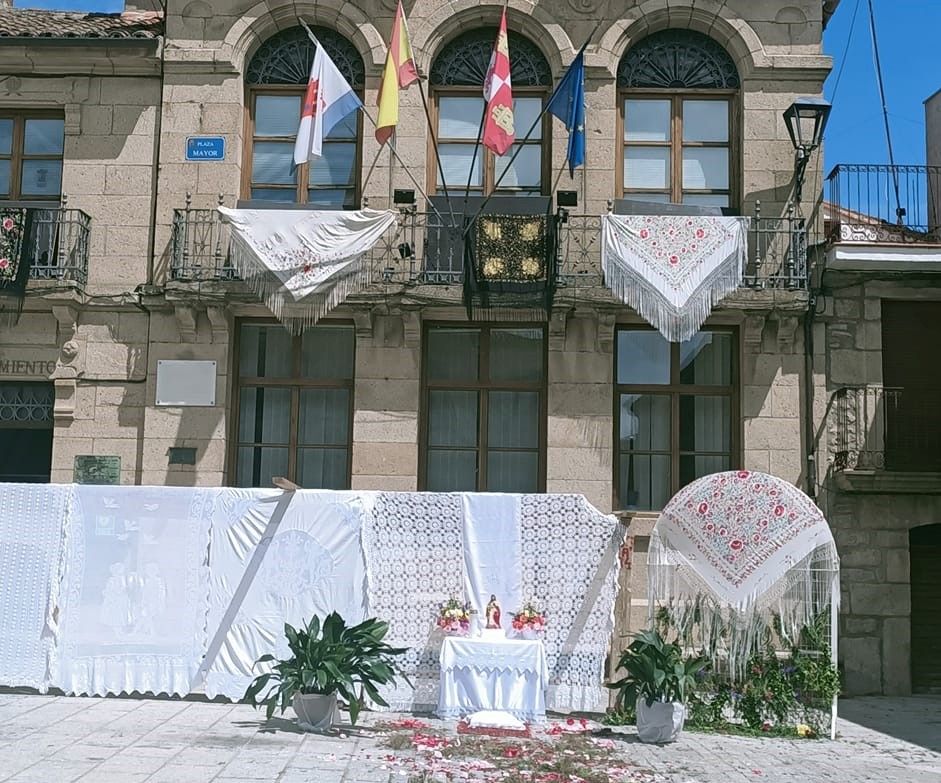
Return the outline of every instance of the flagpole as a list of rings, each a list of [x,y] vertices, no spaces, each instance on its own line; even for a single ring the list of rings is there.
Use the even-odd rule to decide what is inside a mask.
[[[387,145],[391,153],[395,158],[403,167],[403,169],[422,197],[428,203],[432,210],[444,226],[444,219],[439,211],[430,200],[426,192],[421,186],[408,167],[405,162],[399,155],[395,147],[391,145]],[[365,109],[365,106],[360,106],[363,114],[375,130],[378,127],[375,121]]]
[[[443,190],[446,198],[451,219],[451,224],[452,228],[456,227],[456,221],[454,212],[440,155],[437,139],[437,133],[432,123],[430,112],[421,77],[418,78],[418,86],[422,101],[428,127],[432,142],[436,160],[438,174],[440,175]]]
[[[396,150],[393,145],[387,145],[391,153],[400,163],[414,185],[418,191],[427,202],[440,221],[444,224],[444,218],[432,203],[423,189]],[[298,17],[299,24],[304,28],[312,42],[318,47],[322,46],[310,28],[303,20]],[[369,120],[374,129],[379,129],[375,121],[366,110],[364,104],[360,102],[360,109],[365,117]],[[391,170],[390,172],[390,188],[391,186]]]
[[[474,222],[495,194],[499,186],[511,168],[514,161],[521,151],[535,129],[545,116],[562,83],[561,79],[550,95],[549,99],[545,102],[542,109],[522,141],[515,142],[516,149],[510,159],[503,172],[496,182],[491,192],[483,201],[472,219],[468,221],[463,233],[466,236]],[[604,20],[599,20],[592,32],[588,37],[576,56],[583,53],[594,35],[600,27]]]

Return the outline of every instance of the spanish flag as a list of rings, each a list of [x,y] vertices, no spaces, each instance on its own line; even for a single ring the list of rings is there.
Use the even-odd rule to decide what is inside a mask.
[[[394,19],[391,37],[377,104],[379,108],[375,137],[380,144],[386,143],[391,136],[398,122],[399,95],[398,90],[406,87],[419,78],[409,39],[406,21],[401,0],[399,0]]]

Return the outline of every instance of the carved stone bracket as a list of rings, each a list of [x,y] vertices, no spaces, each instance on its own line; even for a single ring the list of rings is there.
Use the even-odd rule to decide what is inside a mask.
[[[53,417],[55,421],[70,422],[74,420],[76,403],[77,389],[77,380],[74,378],[55,378],[54,383],[54,392]]]
[[[407,310],[402,313],[404,335],[405,347],[412,349],[419,349],[421,341],[421,333],[422,323],[420,310]]]
[[[599,352],[604,353],[612,353],[614,349],[616,313],[612,312],[598,312],[597,340],[597,347]]]
[[[372,339],[374,332],[374,318],[372,308],[368,309],[357,309],[353,311],[353,317],[355,328],[356,339]]]
[[[212,334],[212,342],[215,344],[228,342],[229,338],[228,322],[225,309],[221,307],[207,307],[207,315],[210,323]]]
[[[565,348],[566,326],[568,316],[568,312],[564,310],[557,310],[552,313],[551,320],[549,324],[549,351],[563,351]]]
[[[799,319],[795,316],[780,316],[777,320],[777,339],[779,350],[783,353],[793,353],[794,345]]]
[[[68,422],[74,420],[77,383],[77,379],[84,373],[85,353],[85,341],[77,338],[78,309],[67,305],[53,305],[52,312],[57,321],[58,341],[61,351],[57,358],[56,367],[50,377],[54,382],[55,397],[53,407],[53,418],[57,421]]]
[[[66,103],[64,106],[64,135],[80,135],[81,131],[81,104],[77,103]]]
[[[183,304],[175,304],[174,309],[175,316],[182,343],[192,343],[196,342],[197,336],[196,310],[193,306]]]
[[[742,332],[743,342],[746,350],[752,353],[759,353],[761,349],[762,337],[766,319],[765,315],[761,314],[756,315],[752,314],[745,317]]]

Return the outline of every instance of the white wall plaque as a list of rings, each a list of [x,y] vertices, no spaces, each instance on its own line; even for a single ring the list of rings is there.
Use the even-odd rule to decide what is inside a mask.
[[[157,360],[157,370],[155,404],[159,406],[214,406],[216,397],[216,362],[197,360]]]

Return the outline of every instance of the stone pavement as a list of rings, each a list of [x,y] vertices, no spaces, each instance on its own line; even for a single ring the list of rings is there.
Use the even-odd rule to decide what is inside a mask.
[[[379,733],[372,726],[389,715],[364,715],[363,726],[332,738],[298,732],[292,720],[277,718],[266,725],[261,714],[246,706],[188,701],[118,698],[74,698],[0,693],[0,782],[21,783],[219,783],[407,783],[404,773],[391,769],[384,757],[391,752],[377,744]],[[837,742],[734,737],[688,732],[674,745],[661,747],[641,745],[631,733],[615,740],[619,754],[652,773],[643,778],[660,783],[738,783],[742,781],[769,783],[888,783],[938,783],[941,779],[941,697],[855,699],[844,701]],[[446,724],[428,721],[440,729]]]

